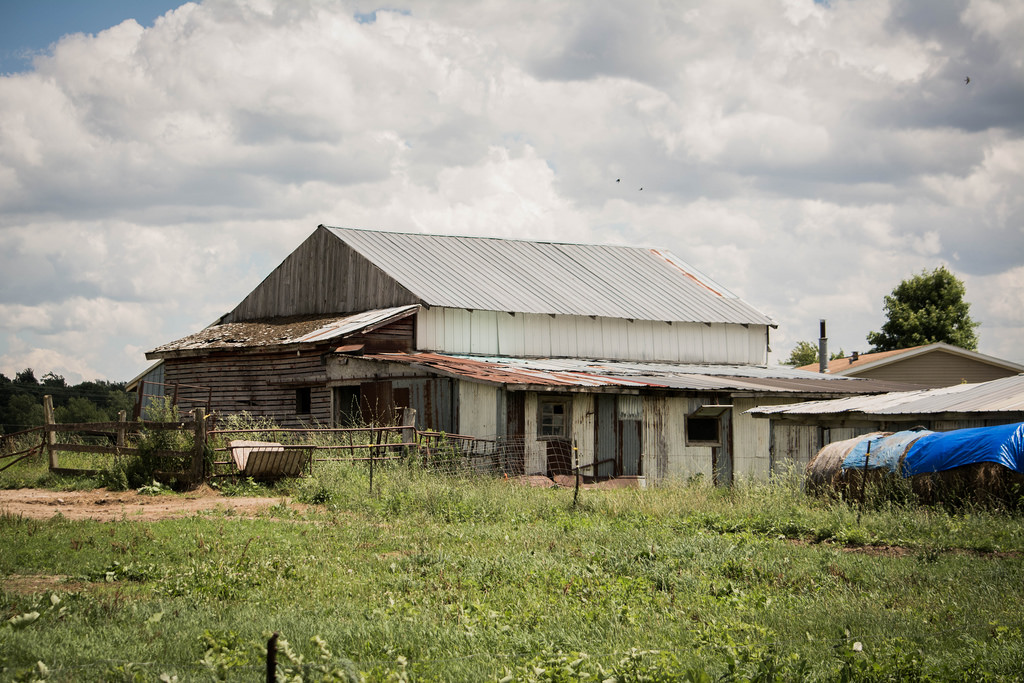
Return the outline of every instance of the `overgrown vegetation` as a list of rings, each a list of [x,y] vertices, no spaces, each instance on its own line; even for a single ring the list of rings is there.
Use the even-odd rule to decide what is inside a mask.
[[[42,397],[47,394],[52,395],[56,422],[66,423],[89,422],[103,422],[115,420],[119,411],[124,410],[130,414],[134,405],[134,397],[124,391],[125,382],[89,381],[70,386],[63,376],[50,372],[37,379],[33,368],[26,368],[10,379],[0,372],[0,432],[9,434],[43,424]]]
[[[264,519],[246,520],[218,514],[155,522],[38,521],[0,515],[4,552],[0,556],[0,679],[46,675],[52,680],[254,680],[262,675],[266,639],[276,630],[287,643],[279,656],[279,671],[290,680],[710,681],[719,680],[1013,680],[1023,668],[1024,517],[988,510],[947,511],[879,500],[862,510],[844,500],[808,498],[796,485],[739,485],[730,490],[680,483],[647,490],[584,491],[575,507],[570,490],[529,488],[498,478],[442,475],[413,462],[379,463],[372,495],[363,464],[319,463],[310,476],[269,487],[248,481],[229,484],[283,499]],[[314,505],[302,511],[287,499]]]

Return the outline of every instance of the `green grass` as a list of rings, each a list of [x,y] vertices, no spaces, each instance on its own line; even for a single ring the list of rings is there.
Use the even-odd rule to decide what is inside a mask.
[[[370,680],[606,680],[882,680],[1013,680],[1024,668],[1024,558],[1024,517],[978,510],[958,513],[881,504],[862,513],[842,502],[809,499],[793,486],[738,486],[731,490],[678,484],[648,490],[584,491],[576,508],[569,490],[529,489],[499,479],[446,477],[402,466],[378,468],[370,495],[365,468],[337,464],[272,489],[241,483],[243,490],[318,503],[304,514],[282,505],[256,521],[215,514],[157,522],[36,521],[0,515],[0,621],[38,613],[0,628],[0,680],[26,676],[42,660],[52,680],[156,680],[163,673],[181,680],[257,680],[263,675],[262,645],[273,630],[289,642],[292,659],[282,653],[281,666],[316,681],[354,669]],[[58,577],[37,592],[10,588],[18,576]]]

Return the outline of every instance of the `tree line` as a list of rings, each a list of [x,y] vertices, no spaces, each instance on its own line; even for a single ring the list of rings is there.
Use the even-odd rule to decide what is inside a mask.
[[[963,282],[943,265],[931,271],[924,271],[902,281],[884,300],[884,313],[887,318],[880,331],[868,332],[866,339],[871,345],[869,353],[903,349],[939,342],[943,342],[969,350],[976,350],[978,343],[976,329],[980,324],[972,319],[969,313],[970,305],[965,299],[966,289]],[[800,366],[818,363],[818,346],[812,342],[799,341],[784,364]],[[842,351],[832,354],[830,360],[844,357]]]
[[[54,403],[54,417],[57,422],[103,422],[116,420],[119,411],[126,410],[130,415],[135,403],[134,396],[125,391],[126,382],[86,381],[70,386],[63,376],[50,372],[37,379],[33,368],[25,368],[12,379],[0,372],[0,431],[7,434],[43,424],[44,419],[42,403],[44,395],[51,395]]]

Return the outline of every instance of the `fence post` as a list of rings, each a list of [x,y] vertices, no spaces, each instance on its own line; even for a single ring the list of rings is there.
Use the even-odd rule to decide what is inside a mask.
[[[403,442],[407,444],[415,443],[416,435],[415,420],[416,410],[409,407],[404,407],[402,414],[402,428],[401,437]],[[406,446],[405,448],[407,455],[410,451],[412,446]]]
[[[125,447],[126,433],[126,429],[124,425],[117,428],[116,445],[118,448]],[[127,413],[124,409],[118,412],[118,421],[124,424],[127,420]]]
[[[575,481],[573,503],[573,508],[577,508],[580,485],[580,472],[578,452],[578,448],[574,439],[572,448],[573,458],[573,467],[575,475]]]
[[[279,636],[279,632],[274,632],[267,643],[266,670],[266,679],[267,683],[276,683],[277,653],[277,643]]]
[[[190,476],[190,478],[193,484],[201,483],[204,477],[206,435],[205,414],[203,408],[196,408],[192,410],[194,423],[194,444]]]
[[[56,443],[56,437],[53,403],[51,395],[44,395],[43,402],[45,430],[44,437],[48,455],[49,469],[53,470],[58,467],[57,452],[54,447]]]

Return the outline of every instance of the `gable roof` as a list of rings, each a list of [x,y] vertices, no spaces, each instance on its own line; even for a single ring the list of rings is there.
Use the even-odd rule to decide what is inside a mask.
[[[673,254],[659,249],[372,231],[323,227],[428,306],[529,313],[579,315],[661,321],[748,324],[776,326],[776,322]]]
[[[890,351],[860,354],[856,361],[851,357],[831,360],[828,365],[828,374],[847,376],[855,376],[867,371],[927,354],[938,352],[948,353],[982,363],[1017,372],[1024,372],[1024,365],[1019,364],[940,342],[930,344]],[[798,369],[818,373],[819,365],[815,363],[799,367]]]

